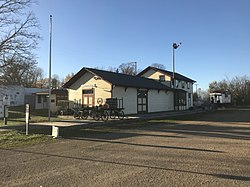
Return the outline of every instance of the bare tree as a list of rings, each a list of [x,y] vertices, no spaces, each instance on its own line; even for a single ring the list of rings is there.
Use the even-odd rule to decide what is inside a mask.
[[[118,68],[110,66],[107,68],[107,71],[113,72],[117,72],[118,70]]]
[[[132,63],[122,63],[118,68],[119,72],[122,73],[130,75],[136,75],[136,71],[137,73],[136,67],[134,62],[130,62]]]
[[[36,68],[35,68],[31,74],[33,76],[32,80],[33,78],[33,87],[39,88],[40,87],[39,83],[41,79],[42,80],[44,77],[44,72],[42,68],[38,67]]]
[[[51,87],[52,85],[52,89],[57,89],[61,87],[61,84],[59,76],[56,74],[55,73],[52,77],[51,83],[52,83]]]
[[[155,63],[151,64],[151,66],[156,68],[165,70],[167,68],[162,64],[158,63]]]
[[[70,80],[74,75],[74,73],[72,72],[67,75],[66,76],[62,81],[62,84],[64,84]]]
[[[224,91],[229,90],[229,84],[230,80],[229,79],[225,80],[227,79],[223,79],[222,81],[214,81],[209,84],[209,90],[210,92],[219,91]]]
[[[236,100],[237,104],[239,104],[241,105],[246,103],[247,99],[247,95],[248,91],[247,88],[247,83],[248,83],[250,79],[246,75],[241,77],[239,76],[237,76],[233,78],[229,81],[229,84],[230,90],[233,95],[235,100]]]
[[[3,68],[8,67],[8,71],[12,67],[14,72],[17,67],[23,67],[27,68],[32,67],[36,64],[34,51],[37,47],[40,36],[36,30],[39,26],[37,19],[32,12],[27,12],[27,9],[35,2],[31,0],[0,0],[0,70],[0,74],[1,80],[7,76],[2,73],[6,70],[2,70]],[[16,79],[10,81],[12,82],[19,81]],[[9,81],[8,79],[4,81]]]
[[[8,84],[12,84],[21,85],[27,87],[36,87],[36,84],[39,78],[41,78],[43,75],[43,70],[35,65],[35,62],[30,62],[28,63],[22,59],[18,59],[16,58],[12,60],[8,60],[6,65],[4,67],[0,68],[0,78],[1,78],[0,82],[3,83]]]
[[[221,81],[213,81],[213,82],[209,84],[209,91],[211,92],[219,90],[224,91],[230,91],[236,104],[241,105],[247,104],[249,95],[248,85],[250,81],[249,77],[245,76],[237,76],[233,78],[228,78]]]

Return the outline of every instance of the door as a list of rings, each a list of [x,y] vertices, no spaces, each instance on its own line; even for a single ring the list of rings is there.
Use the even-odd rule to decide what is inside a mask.
[[[137,95],[137,112],[140,114],[149,112],[148,111],[148,91],[146,90],[138,90]]]
[[[94,90],[93,89],[89,89],[87,90],[83,90],[83,95],[82,93],[83,100],[82,98],[83,103],[82,103],[84,107],[93,107],[95,104],[94,94]]]

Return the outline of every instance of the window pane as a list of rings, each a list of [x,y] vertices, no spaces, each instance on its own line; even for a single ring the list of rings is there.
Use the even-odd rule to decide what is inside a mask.
[[[142,105],[138,105],[138,111],[142,111]]]
[[[142,104],[142,98],[138,98],[138,104]]]
[[[83,90],[83,92],[82,90],[83,94],[93,94],[93,89],[87,89],[89,90]]]
[[[165,80],[165,76],[164,75],[160,75],[159,77],[159,81],[162,82],[166,81]]]
[[[87,104],[92,105],[93,99],[92,97],[89,97],[89,103]]]
[[[38,95],[38,103],[41,103],[41,95]]]

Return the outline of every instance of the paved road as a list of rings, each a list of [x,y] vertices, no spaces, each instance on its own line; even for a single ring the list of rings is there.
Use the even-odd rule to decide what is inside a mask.
[[[121,124],[117,123],[89,127],[81,126],[65,127],[61,129],[62,138],[54,140],[52,143],[42,144],[30,147],[9,149],[0,149],[0,186],[250,186],[250,110],[236,110],[218,111],[210,113],[204,113],[192,118],[188,117],[173,123],[167,123],[162,121],[152,120],[148,123],[125,123]]]

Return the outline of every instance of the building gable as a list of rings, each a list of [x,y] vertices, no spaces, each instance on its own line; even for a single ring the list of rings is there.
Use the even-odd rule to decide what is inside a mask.
[[[129,87],[138,88],[150,89],[165,90],[172,90],[169,87],[151,79],[135,76],[118,73],[100,70],[89,68],[83,68],[63,86],[64,88],[79,87],[79,85],[76,85],[82,83],[83,80],[81,80],[82,78],[87,72],[93,75],[97,76],[97,79],[102,79],[115,86]]]
[[[142,76],[147,78],[151,78],[157,80],[159,80],[159,75],[165,75],[166,81],[170,81],[173,75],[173,72],[157,68],[150,66],[148,66],[148,67],[138,74],[137,76]],[[197,81],[195,81],[185,76],[175,72],[175,79],[180,81],[184,81],[193,83]]]

